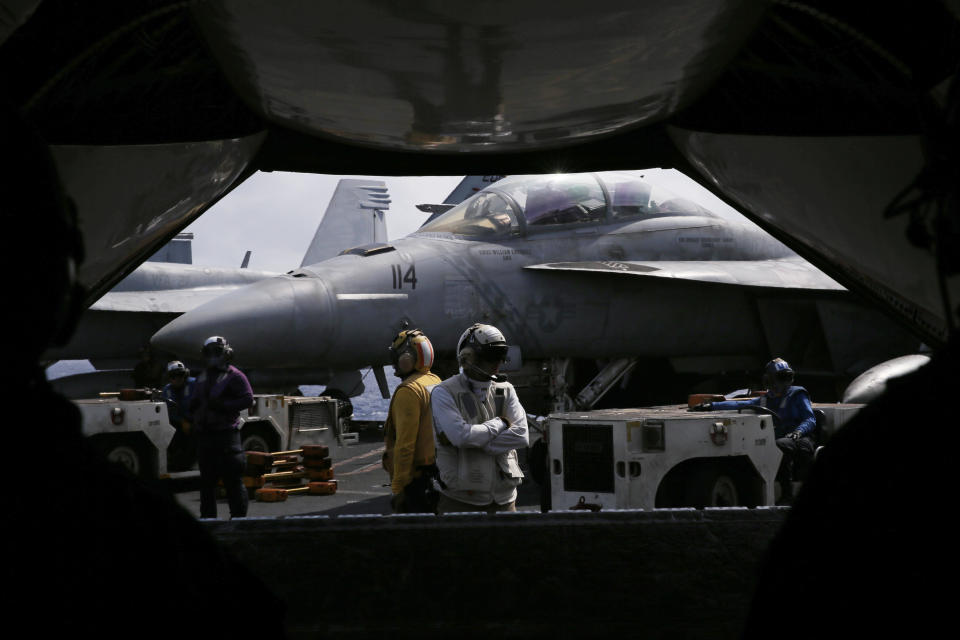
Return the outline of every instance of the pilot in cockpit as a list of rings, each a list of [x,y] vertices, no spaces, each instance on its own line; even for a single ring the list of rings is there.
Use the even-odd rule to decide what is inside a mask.
[[[512,226],[513,220],[513,214],[508,204],[500,197],[490,200],[487,211],[489,212],[487,216],[494,228],[498,231],[508,229]]]
[[[557,224],[586,221],[590,219],[593,211],[602,211],[602,202],[598,201],[601,207],[590,206],[591,197],[590,188],[583,184],[560,181],[544,183],[530,190],[527,195],[525,211],[527,223],[531,225]]]
[[[487,233],[495,231],[508,230],[513,224],[514,219],[513,213],[509,205],[501,196],[491,193],[478,194],[470,203],[464,219],[486,228]]]

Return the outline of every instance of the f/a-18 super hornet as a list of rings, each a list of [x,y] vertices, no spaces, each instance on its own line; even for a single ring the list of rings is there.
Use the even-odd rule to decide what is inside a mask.
[[[331,20],[326,5],[288,0],[257,4],[227,0],[76,3],[58,0],[0,0],[0,78],[10,102],[51,145],[61,178],[77,206],[87,254],[77,273],[92,303],[184,227],[257,170],[376,175],[435,175],[598,170],[667,165],[697,178],[838,281],[883,305],[936,347],[958,321],[943,306],[959,296],[960,277],[939,274],[946,265],[956,272],[953,226],[932,222],[938,195],[951,185],[953,116],[960,91],[951,91],[960,58],[960,11],[951,3],[929,0],[914,3],[907,21],[898,6],[843,6],[823,0],[796,2],[697,0],[603,1],[584,6],[530,0],[520,11],[478,11],[472,2],[407,2],[401,10],[377,0],[357,0]]]
[[[667,175],[655,171],[509,176],[493,183],[403,239],[351,248],[338,256],[243,288],[177,318],[153,336],[152,345],[177,354],[190,355],[205,335],[225,335],[235,347],[239,364],[248,367],[311,367],[322,363],[338,369],[385,365],[389,340],[401,327],[418,326],[430,336],[441,362],[452,362],[454,346],[463,329],[476,321],[495,324],[516,347],[509,366],[531,412],[569,404],[589,407],[629,369],[642,390],[663,394],[668,380],[712,377],[726,373],[752,370],[771,353],[784,354],[802,370],[808,385],[844,383],[867,367],[912,350],[918,342],[753,224],[722,216],[661,186]]]
[[[151,376],[158,385],[166,359],[162,352],[151,353],[146,347],[153,333],[179,315],[241,287],[280,274],[247,268],[249,251],[240,268],[192,265],[189,251],[173,251],[182,255],[178,258],[165,255],[166,261],[148,260],[85,311],[71,340],[65,346],[47,350],[45,360],[79,359],[90,360],[96,370],[56,379],[55,386],[69,397],[86,397],[97,392],[148,383]],[[312,264],[336,255],[346,246],[386,240],[384,213],[390,206],[389,194],[384,181],[368,179],[341,179],[338,184],[300,264]],[[260,390],[289,391],[303,384],[325,384],[348,396],[357,395],[364,390],[358,371],[333,371],[312,368],[250,372],[252,382]],[[141,382],[133,377],[133,369],[140,359],[154,374]],[[190,239],[182,238],[176,245],[182,245]]]

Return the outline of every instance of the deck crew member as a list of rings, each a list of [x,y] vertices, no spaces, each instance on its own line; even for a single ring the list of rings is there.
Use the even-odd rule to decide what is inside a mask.
[[[775,358],[765,365],[763,383],[767,390],[765,395],[751,399],[704,403],[693,408],[699,410],[724,409],[734,409],[747,405],[765,406],[774,412],[774,429],[777,446],[784,455],[777,473],[777,480],[781,487],[781,503],[791,503],[793,498],[792,480],[795,468],[805,469],[812,459],[816,447],[815,438],[816,420],[807,390],[799,386],[793,386],[795,374],[787,362],[780,358]]]
[[[217,511],[215,491],[218,479],[222,479],[227,492],[231,518],[247,516],[248,496],[241,479],[245,466],[245,455],[242,447],[240,433],[241,422],[239,413],[253,404],[253,392],[247,377],[230,363],[234,352],[222,336],[210,336],[201,349],[207,367],[199,379],[191,405],[198,433],[198,454],[201,477],[201,518],[217,518]]]
[[[518,463],[517,448],[529,446],[526,414],[518,399],[515,389],[498,372],[507,355],[508,347],[503,335],[495,326],[477,323],[471,326],[462,334],[457,344],[457,352],[462,371],[444,381],[433,390],[431,401],[437,444],[437,460],[442,488],[438,508],[439,513],[466,511],[516,511],[517,488],[524,477]]]
[[[430,371],[434,358],[434,350],[428,338],[418,328],[398,332],[389,348],[396,376],[402,379],[392,398],[384,427],[385,449],[383,464],[391,478],[392,506],[394,512],[417,513],[435,513],[437,495],[431,479],[436,475],[435,444],[430,406],[430,394],[433,387],[440,383],[440,379]]]
[[[196,439],[192,429],[193,418],[190,412],[190,403],[195,392],[196,378],[189,375],[189,371],[183,362],[177,360],[167,363],[167,373],[168,381],[162,391],[162,396],[167,406],[169,423],[173,426],[176,431],[168,449],[172,464],[179,470],[189,468],[196,461]]]

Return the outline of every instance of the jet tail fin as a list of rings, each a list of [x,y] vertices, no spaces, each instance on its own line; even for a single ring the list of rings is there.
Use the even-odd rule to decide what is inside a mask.
[[[384,215],[391,202],[386,185],[383,181],[358,179],[341,179],[300,265],[305,266],[317,263],[337,255],[344,249],[377,242],[386,242],[387,236]]]
[[[249,268],[248,267],[251,254],[251,250],[247,250],[240,266],[241,269]]]
[[[458,184],[443,202],[445,204],[450,204],[457,205],[484,188],[506,176],[500,175],[485,175],[483,176],[464,176],[463,180]]]
[[[189,232],[180,232],[165,245],[153,255],[146,260],[152,262],[159,262],[179,264],[192,264],[192,247],[193,233]]]

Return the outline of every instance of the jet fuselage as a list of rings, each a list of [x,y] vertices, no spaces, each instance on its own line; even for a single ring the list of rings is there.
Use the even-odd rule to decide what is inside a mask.
[[[706,286],[666,279],[624,277],[614,274],[544,272],[526,267],[548,263],[599,263],[615,271],[619,261],[759,261],[792,257],[790,250],[754,226],[729,221],[691,203],[660,198],[659,206],[646,185],[639,195],[623,186],[638,178],[607,178],[608,193],[577,191],[581,204],[574,214],[557,214],[567,203],[549,205],[550,215],[533,213],[537,196],[531,188],[520,196],[509,178],[486,189],[471,213],[451,211],[418,232],[387,245],[373,245],[252,285],[188,313],[158,333],[153,342],[173,352],[188,352],[207,335],[225,335],[234,347],[239,362],[251,367],[383,365],[388,360],[386,345],[405,323],[425,330],[441,355],[451,355],[462,329],[476,321],[496,324],[527,359],[558,355],[599,358],[636,354],[663,356],[754,351],[756,330],[745,293],[729,287]],[[509,226],[482,226],[509,213]],[[641,209],[610,204],[643,201]]]
[[[402,327],[418,327],[429,336],[439,357],[452,362],[458,337],[473,322],[495,324],[520,351],[522,365],[557,358],[601,360],[628,357],[670,361],[663,373],[683,371],[710,374],[735,367],[753,369],[776,353],[796,358],[805,370],[824,375],[852,375],[910,348],[887,320],[857,306],[848,292],[754,225],[721,216],[659,187],[656,178],[637,171],[537,176],[512,176],[496,182],[401,240],[353,248],[336,257],[249,286],[193,310],[170,323],[153,337],[154,345],[188,357],[207,335],[224,335],[233,345],[238,365],[249,368],[304,367],[355,368],[389,363],[387,346]]]

